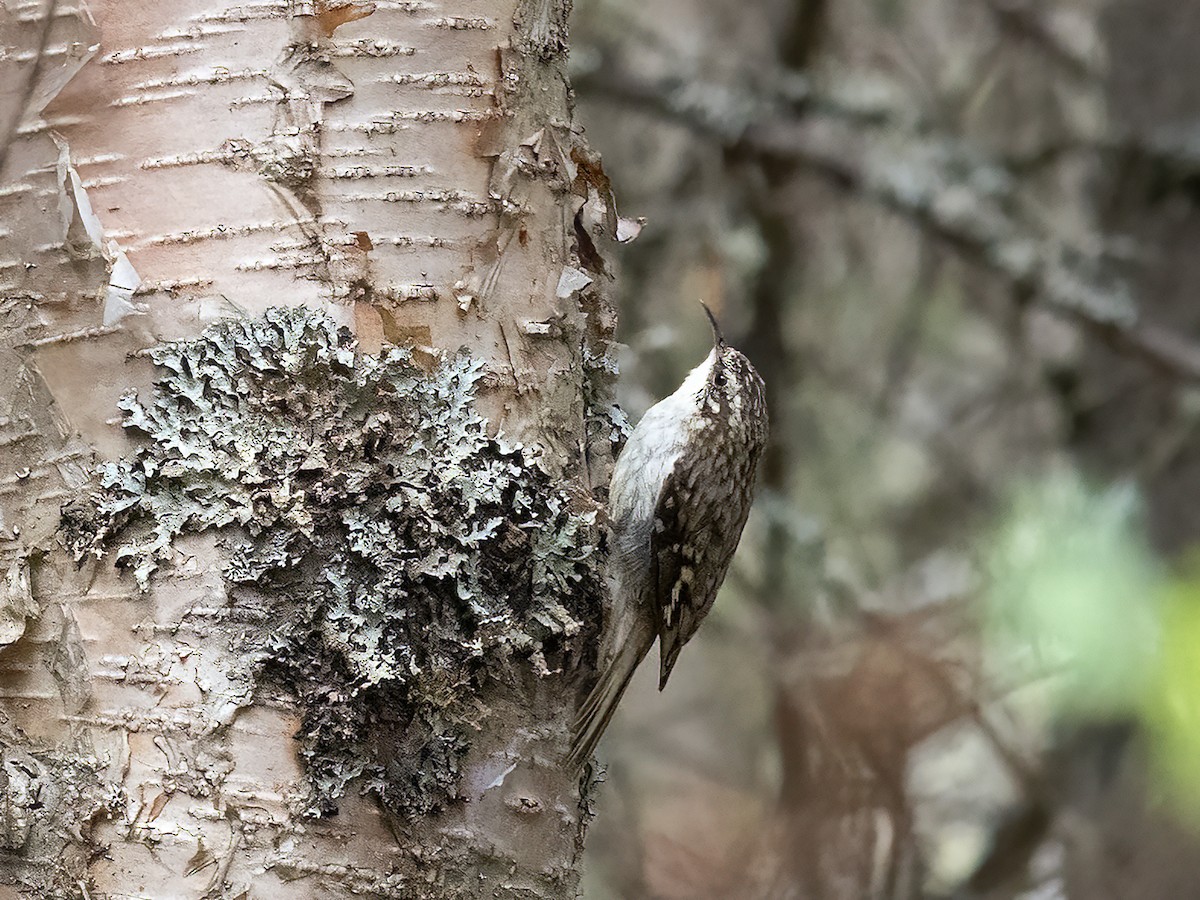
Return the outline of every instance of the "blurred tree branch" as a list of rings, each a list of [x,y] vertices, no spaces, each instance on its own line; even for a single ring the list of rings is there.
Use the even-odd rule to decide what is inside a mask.
[[[1074,77],[1091,80],[1100,78],[1103,74],[1103,64],[1096,36],[1084,27],[1085,23],[1073,18],[1069,23],[1055,20],[1042,3],[1032,0],[982,0],[1002,30],[1039,48]]]
[[[1200,383],[1200,346],[1142,317],[1099,234],[1089,248],[1068,244],[1022,214],[1016,179],[1009,167],[897,106],[887,90],[860,81],[841,93],[820,92],[804,77],[784,74],[770,93],[676,77],[655,80],[641,76],[609,61],[602,67],[573,76],[577,87],[665,115],[733,151],[803,166],[866,200],[890,210],[1008,283],[1022,302],[1031,302],[1072,321],[1115,350],[1139,358],[1171,378]],[[1144,149],[1158,160],[1173,160],[1186,172],[1196,167],[1183,165],[1190,142],[1162,142]]]

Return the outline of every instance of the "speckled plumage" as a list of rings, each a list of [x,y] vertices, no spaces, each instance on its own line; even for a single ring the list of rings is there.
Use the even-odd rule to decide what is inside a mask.
[[[746,357],[723,341],[714,318],[714,348],[704,362],[690,373],[678,390],[651,408],[637,425],[616,464],[610,488],[610,512],[615,540],[610,562],[612,608],[600,659],[609,663],[578,714],[570,759],[577,766],[591,755],[633,673],[657,638],[660,643],[660,691],[665,685],[680,652],[709,611],[726,574],[750,510],[757,466],[766,442],[768,427],[764,383]]]

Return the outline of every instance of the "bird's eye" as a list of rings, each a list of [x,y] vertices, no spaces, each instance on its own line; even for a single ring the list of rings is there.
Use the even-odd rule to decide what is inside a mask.
[[[726,385],[727,381],[726,376],[722,373],[718,373],[715,377],[715,384],[722,387]]]

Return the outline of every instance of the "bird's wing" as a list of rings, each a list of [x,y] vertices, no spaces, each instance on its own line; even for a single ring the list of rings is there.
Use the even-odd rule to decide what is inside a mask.
[[[696,539],[710,531],[712,510],[697,494],[693,468],[684,453],[666,478],[657,502],[651,536],[652,594],[657,615],[660,644],[660,689],[664,686],[680,650],[694,632],[707,608],[703,594],[708,585],[697,584],[698,566],[703,549]]]
[[[660,690],[664,686],[682,647],[688,642],[711,607],[730,564],[750,510],[753,479],[760,448],[751,448],[744,453],[681,454],[665,480],[657,501],[651,537],[651,576],[650,591],[657,613],[660,644]]]

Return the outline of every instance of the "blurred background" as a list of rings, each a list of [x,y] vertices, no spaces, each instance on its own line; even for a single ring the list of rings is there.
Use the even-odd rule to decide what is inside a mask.
[[[1139,0],[574,0],[572,60],[580,117],[615,186],[622,215],[647,219],[639,238],[614,254],[622,317],[624,405],[634,420],[706,355],[710,336],[696,299],[707,299],[768,382],[774,428],[755,512],[715,611],[682,657],[666,693],[655,691],[654,666],[643,667],[600,751],[609,768],[587,852],[586,898],[1016,898],[1109,900],[1200,897],[1200,493],[1200,80],[1200,2]]]

